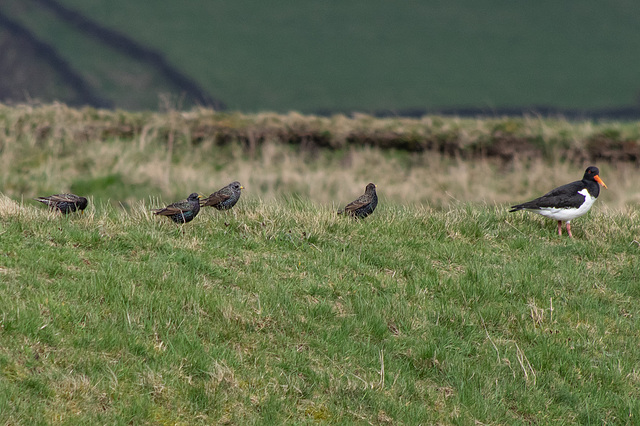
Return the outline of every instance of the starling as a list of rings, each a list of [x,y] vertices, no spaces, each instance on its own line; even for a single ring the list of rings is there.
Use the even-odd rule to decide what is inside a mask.
[[[79,210],[82,214],[88,204],[87,198],[75,195],[76,194],[57,194],[46,197],[38,197],[34,199],[48,205],[51,210],[57,209],[63,214],[67,214]]]
[[[374,211],[378,202],[378,198],[376,192],[376,185],[370,182],[366,187],[365,193],[357,199],[346,206],[343,211],[339,211],[338,214],[345,213],[361,219],[366,217]]]
[[[599,168],[590,165],[586,170],[582,179],[556,188],[544,195],[534,200],[517,205],[512,206],[511,212],[522,210],[526,210],[557,220],[558,226],[558,234],[562,236],[562,221],[566,221],[566,227],[569,237],[572,237],[570,221],[587,213],[599,195],[601,185],[607,188],[606,184],[599,178]]]
[[[235,181],[213,193],[208,197],[201,201],[201,206],[211,206],[219,210],[227,210],[233,207],[237,202],[241,194],[241,190],[245,188],[238,182]]]
[[[165,208],[154,210],[154,214],[170,217],[176,224],[183,224],[189,222],[194,219],[200,210],[200,204],[199,200],[203,197],[195,193],[191,193],[187,199],[169,205]]]

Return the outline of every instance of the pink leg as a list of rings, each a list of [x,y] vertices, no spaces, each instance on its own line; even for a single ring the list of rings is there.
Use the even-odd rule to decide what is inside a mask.
[[[570,238],[571,237],[572,239],[572,236],[570,224],[568,221],[566,224],[567,231]]]
[[[561,225],[562,227],[562,221],[558,220],[558,235],[561,236],[562,234]]]

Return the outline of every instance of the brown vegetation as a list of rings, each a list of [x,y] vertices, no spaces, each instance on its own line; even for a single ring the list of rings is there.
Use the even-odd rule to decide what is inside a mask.
[[[639,131],[636,123],[601,123],[529,118],[464,119],[427,116],[419,119],[397,118],[378,119],[367,115],[320,117],[290,113],[286,115],[267,113],[248,115],[200,109],[187,112],[169,111],[164,113],[111,111],[90,108],[74,109],[57,104],[41,106],[0,107],[0,191],[15,198],[70,191],[86,191],[99,198],[109,198],[114,205],[128,204],[144,198],[161,196],[167,201],[183,198],[194,190],[206,194],[237,179],[247,188],[246,197],[266,199],[294,194],[337,207],[358,196],[369,181],[378,184],[381,202],[424,203],[436,207],[458,202],[513,203],[539,195],[556,186],[579,178],[588,164],[597,164],[611,190],[602,194],[608,205],[617,207],[640,203],[640,197],[636,191]]]
[[[195,145],[210,141],[218,145],[238,142],[252,150],[268,141],[297,145],[306,148],[316,147],[338,149],[350,147],[369,147],[417,152],[429,151],[466,159],[495,157],[507,161],[517,159],[562,159],[579,162],[596,160],[637,162],[640,157],[640,132],[636,125],[616,122],[571,122],[559,119],[543,119],[535,117],[519,118],[466,119],[429,116],[418,118],[376,118],[366,115],[321,117],[291,113],[284,115],[270,113],[252,114],[217,112],[205,108],[186,112],[171,111],[164,113],[132,113],[89,108],[71,109],[61,105],[37,107],[0,107],[0,116],[6,133],[19,137],[28,134],[40,141],[50,137],[63,138],[72,142],[118,138],[129,140],[151,137],[165,143],[175,139]]]

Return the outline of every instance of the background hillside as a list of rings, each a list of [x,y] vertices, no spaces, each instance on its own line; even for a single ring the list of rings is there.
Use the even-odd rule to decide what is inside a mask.
[[[527,109],[599,112],[605,111],[636,115],[640,85],[636,77],[640,62],[639,3],[628,1],[581,1],[517,3],[507,1],[397,2],[373,0],[366,3],[337,1],[315,2],[190,1],[177,3],[166,0],[145,1],[7,0],[0,5],[0,66],[7,78],[0,86],[2,100],[24,101],[24,97],[132,109],[155,109],[168,103],[180,107],[210,103],[220,109],[285,112],[293,109],[306,113],[349,111],[419,113],[425,111],[470,108],[498,111]]]

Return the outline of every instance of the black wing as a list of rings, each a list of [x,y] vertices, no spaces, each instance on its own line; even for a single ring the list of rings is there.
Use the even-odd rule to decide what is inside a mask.
[[[176,214],[180,214],[184,212],[191,211],[192,207],[190,203],[186,200],[174,203],[162,209],[154,210],[154,213],[158,215],[171,216]]]
[[[511,207],[515,210],[526,209],[557,208],[578,208],[585,200],[585,196],[577,191],[585,190],[585,186],[581,181],[577,181],[559,187],[536,199]]]
[[[354,212],[359,209],[368,205],[371,201],[370,197],[366,196],[367,195],[362,195],[362,196],[347,205],[344,210],[346,212]]]
[[[219,191],[212,194],[201,202],[202,207],[203,206],[214,206],[220,203],[229,199],[231,195],[228,195]]]

